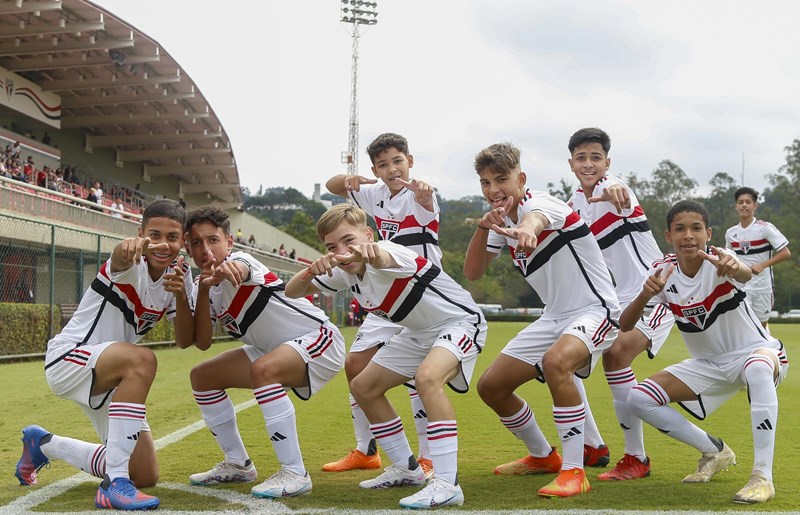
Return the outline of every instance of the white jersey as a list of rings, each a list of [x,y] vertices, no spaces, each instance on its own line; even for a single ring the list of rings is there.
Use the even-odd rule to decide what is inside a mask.
[[[363,279],[354,274],[349,274],[338,268],[333,268],[333,276],[322,275],[314,278],[314,283],[322,292],[333,292],[349,289],[365,310],[411,330],[435,330],[458,321],[468,321],[476,327],[473,339],[478,343],[484,339],[477,336],[485,322],[483,315],[469,293],[433,262],[418,255],[408,248],[386,241],[382,241],[377,244],[392,256],[399,266],[395,268],[376,269],[368,264]]]
[[[645,214],[634,193],[625,183],[615,176],[606,174],[595,186],[590,196],[600,197],[605,189],[613,185],[621,185],[627,190],[632,205],[618,213],[613,205],[608,202],[589,203],[583,189],[578,189],[570,200],[570,205],[586,222],[597,241],[614,280],[618,299],[623,306],[627,305],[639,294],[643,282],[647,277],[652,263],[663,257],[654,237]]]
[[[652,272],[661,267],[663,273],[673,264],[676,268],[667,280],[664,289],[652,299],[666,303],[671,309],[692,358],[713,360],[722,356],[758,347],[779,348],[781,344],[768,334],[754,314],[739,283],[728,277],[719,277],[715,266],[705,260],[695,277],[688,277],[682,273],[673,253],[654,263]],[[709,247],[708,254],[713,253]]]
[[[413,192],[405,188],[392,197],[389,188],[383,183],[376,184],[362,184],[359,191],[350,191],[349,196],[357,205],[374,218],[381,240],[391,241],[411,249],[421,256],[432,261],[435,265],[441,268],[442,253],[438,243],[439,217],[439,206],[434,194],[432,198],[434,211],[428,211],[416,202]]]
[[[327,315],[305,298],[295,299],[286,297],[284,293],[285,285],[281,279],[248,253],[235,251],[227,259],[245,264],[249,269],[249,277],[237,287],[226,280],[209,289],[211,323],[221,324],[228,334],[243,342],[269,351],[282,344],[311,332],[328,322]]]
[[[773,255],[788,246],[788,240],[772,223],[755,219],[748,227],[742,227],[741,223],[728,229],[725,235],[726,247],[734,251],[738,259],[749,266],[752,266],[770,259]],[[773,288],[773,279],[772,268],[768,267],[758,274],[754,274],[752,278],[745,286],[745,291],[762,292],[771,292]]]
[[[103,264],[88,290],[84,294],[77,309],[66,327],[48,343],[46,362],[49,367],[77,347],[108,342],[123,342],[136,343],[164,316],[171,321],[175,316],[175,295],[164,290],[163,275],[154,281],[150,277],[146,256],[140,262],[123,271],[111,273],[111,258]],[[193,286],[191,270],[187,262],[183,266],[186,295],[191,299]]]
[[[530,254],[516,250],[517,241],[490,231],[488,236],[487,251],[498,254],[507,246],[515,265],[545,304],[544,317],[551,319],[571,318],[586,311],[586,307],[601,307],[605,309],[608,319],[616,323],[620,314],[620,308],[610,275],[597,242],[581,217],[562,201],[544,192],[527,190],[517,209],[517,219],[521,220],[527,213],[538,212],[545,216],[550,224],[539,234],[537,248]],[[505,225],[512,228],[517,225],[506,216]]]

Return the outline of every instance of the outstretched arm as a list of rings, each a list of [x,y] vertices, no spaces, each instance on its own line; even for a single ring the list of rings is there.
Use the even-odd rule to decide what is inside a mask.
[[[731,254],[723,251],[719,247],[710,246],[715,254],[711,255],[703,251],[698,252],[705,260],[709,262],[717,268],[717,277],[730,277],[740,283],[744,283],[748,281],[752,278],[752,272],[750,268]]]
[[[168,270],[164,275],[164,280],[163,282],[165,290],[174,294],[175,298],[176,314],[173,321],[176,345],[181,349],[186,348],[192,345],[194,341],[194,319],[189,300],[189,294],[186,290],[185,275],[183,271],[185,257],[180,255],[177,259],[177,265]]]
[[[425,182],[414,179],[407,181],[398,178],[397,181],[409,190],[414,193],[416,202],[426,210],[433,213],[434,211],[434,204],[433,200],[435,192],[433,187]]]
[[[463,271],[466,278],[472,281],[480,279],[484,274],[493,260],[497,257],[497,254],[486,250],[487,246],[489,231],[495,226],[501,226],[505,224],[505,215],[511,208],[514,202],[512,197],[508,197],[504,205],[500,207],[493,209],[484,214],[477,226],[475,232],[468,245],[463,266]]]
[[[115,246],[111,256],[111,272],[121,272],[130,268],[135,264],[139,264],[143,255],[146,256],[154,252],[170,252],[169,244],[165,242],[152,246],[150,238],[142,238],[136,237],[125,239]]]
[[[333,177],[327,181],[326,186],[329,192],[335,195],[343,197],[347,197],[349,191],[360,191],[360,186],[363,184],[376,184],[378,179],[370,179],[357,175],[341,174]]]

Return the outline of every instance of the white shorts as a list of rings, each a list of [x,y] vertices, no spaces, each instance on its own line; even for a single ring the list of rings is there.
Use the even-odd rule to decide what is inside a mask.
[[[754,292],[746,291],[746,298],[749,302],[754,313],[761,323],[768,322],[770,313],[771,309],[772,311],[774,297],[772,291],[760,291]]]
[[[726,361],[714,361],[703,359],[688,359],[663,369],[685,384],[697,395],[698,399],[677,403],[696,418],[703,420],[739,391],[746,387],[746,383],[744,375],[744,364],[755,350],[766,350],[774,354],[780,365],[780,371],[775,382],[777,386],[785,377],[788,371],[788,358],[781,343],[779,348],[755,347],[729,357]]]
[[[74,401],[79,405],[90,420],[102,442],[106,442],[108,435],[108,413],[109,401],[112,397],[114,390],[91,396],[95,376],[94,369],[99,358],[103,351],[115,342],[104,342],[96,344],[80,346],[71,351],[62,359],[54,363],[46,369],[45,374],[47,382],[51,389],[57,396]],[[150,432],[150,427],[145,419],[141,430]]]
[[[544,355],[563,334],[569,334],[579,338],[586,346],[591,356],[590,364],[576,371],[576,375],[582,378],[587,378],[604,351],[610,347],[618,333],[618,327],[608,319],[606,309],[593,309],[572,318],[558,319],[540,318],[519,332],[500,352],[537,368],[542,382],[544,375],[541,362]]]
[[[675,322],[674,318],[669,308],[666,304],[658,304],[654,307],[645,313],[637,323],[635,327],[647,337],[650,342],[650,345],[647,350],[648,357],[652,359],[656,356],[668,337]]]
[[[302,400],[307,400],[335,376],[344,367],[345,350],[344,339],[339,329],[329,323],[300,337],[282,344],[292,347],[301,357],[306,364],[307,381],[309,386],[293,388],[294,393]],[[272,351],[246,344],[242,347],[249,359],[253,362]]]
[[[418,368],[433,347],[441,347],[451,352],[460,362],[459,373],[448,383],[451,389],[459,393],[467,393],[478,355],[485,344],[487,328],[485,322],[480,324],[476,335],[476,326],[472,323],[464,322],[447,326],[437,330],[422,331],[405,329],[390,340],[373,356],[372,361],[385,368],[408,378],[414,378]]]
[[[351,346],[348,352],[361,352],[377,346],[382,346],[394,336],[400,333],[405,328],[371,313],[367,316],[359,329]]]

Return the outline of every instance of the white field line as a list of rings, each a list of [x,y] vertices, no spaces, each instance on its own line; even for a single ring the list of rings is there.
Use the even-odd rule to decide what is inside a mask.
[[[158,509],[155,513],[162,515],[214,515],[225,513],[233,515],[257,513],[266,515],[299,513],[313,515],[319,514],[344,515],[409,515],[410,511],[399,509],[373,510],[358,510],[319,508],[304,508],[295,512],[280,502],[257,498],[237,492],[192,486],[187,484],[167,483],[158,483],[160,487],[213,497],[244,506],[240,509],[229,509],[210,511],[194,511],[163,509]],[[599,510],[543,510],[459,510],[459,513],[468,513],[472,515],[547,515],[579,513],[594,515],[741,515],[785,515],[792,512],[761,511],[757,512],[736,510],[724,511],[676,511],[672,510],[626,511],[609,509]],[[46,486],[32,489],[29,493],[0,508],[2,515],[42,515],[43,511],[32,511],[35,507],[87,481],[94,481],[98,479],[86,473],[80,472],[76,475]],[[161,438],[154,442],[157,450],[177,442],[206,427],[204,422],[200,420]],[[235,411],[238,412],[256,405],[255,398],[235,406]],[[84,515],[88,513],[99,513],[95,508],[78,512],[58,512],[59,515]],[[86,503],[93,505],[93,500]]]

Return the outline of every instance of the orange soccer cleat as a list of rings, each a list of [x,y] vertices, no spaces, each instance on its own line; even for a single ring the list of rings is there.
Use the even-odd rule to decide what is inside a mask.
[[[647,457],[645,462],[641,462],[636,456],[625,454],[612,470],[602,473],[597,476],[597,480],[610,481],[621,481],[642,478],[650,476],[650,461]]]
[[[501,475],[518,475],[558,473],[562,464],[562,458],[554,447],[553,447],[550,453],[547,457],[536,457],[529,455],[523,458],[497,466],[494,470],[494,474]]]
[[[323,471],[330,472],[340,472],[361,469],[377,469],[381,468],[381,460],[380,455],[376,452],[371,455],[366,455],[357,449],[353,449],[347,456],[337,461],[329,463],[323,465]]]
[[[549,484],[539,489],[538,495],[542,497],[568,497],[590,492],[591,487],[586,477],[583,469],[576,468],[568,470],[562,470],[556,478]]]
[[[584,459],[583,457],[584,466],[593,467],[606,467],[610,462],[610,453],[608,447],[605,445],[601,445],[596,448],[588,445],[584,445]]]

